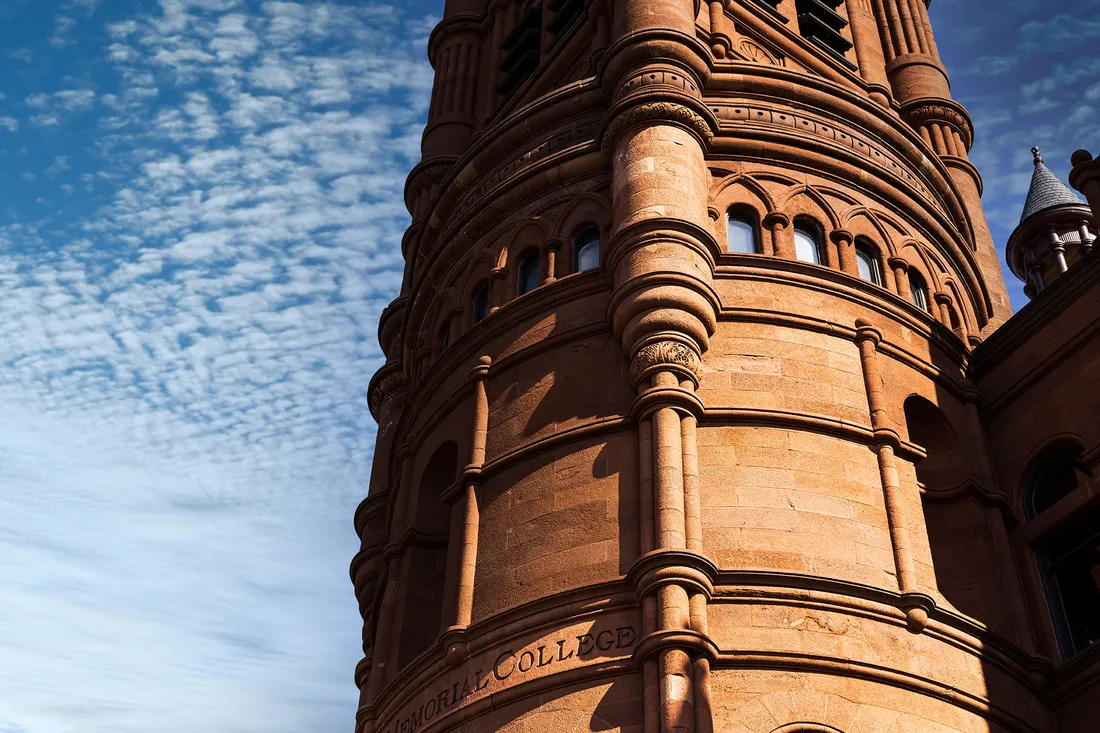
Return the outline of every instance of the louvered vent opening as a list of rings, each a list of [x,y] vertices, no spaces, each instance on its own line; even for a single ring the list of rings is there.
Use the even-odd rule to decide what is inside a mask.
[[[533,75],[539,65],[542,28],[542,3],[535,3],[521,17],[516,27],[503,41],[502,48],[504,52],[500,67],[503,77],[497,91],[504,97],[508,96]]]
[[[849,24],[837,11],[843,0],[796,0],[799,29],[802,36],[812,41],[826,50],[847,61],[843,56],[851,49],[852,45],[840,32]]]
[[[553,15],[547,26],[549,31],[554,37],[554,46],[558,43],[584,14],[585,0],[550,0],[548,7]]]

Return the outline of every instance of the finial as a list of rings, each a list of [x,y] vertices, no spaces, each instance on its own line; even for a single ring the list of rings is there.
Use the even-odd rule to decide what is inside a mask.
[[[1043,159],[1040,153],[1040,147],[1032,147],[1031,151],[1034,157],[1034,163],[1036,166],[1043,163]]]

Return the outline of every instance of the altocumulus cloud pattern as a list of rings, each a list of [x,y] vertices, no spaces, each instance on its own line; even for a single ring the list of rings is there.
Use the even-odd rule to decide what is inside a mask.
[[[356,546],[349,518],[366,488],[374,425],[364,404],[365,383],[382,358],[373,334],[380,311],[399,289],[403,177],[416,160],[432,75],[423,55],[435,3],[246,2],[242,0],[163,0],[152,2],[4,0],[0,7],[0,201],[0,732],[4,733],[289,732],[350,729],[356,698],[350,675],[357,658],[359,624],[345,568]]]

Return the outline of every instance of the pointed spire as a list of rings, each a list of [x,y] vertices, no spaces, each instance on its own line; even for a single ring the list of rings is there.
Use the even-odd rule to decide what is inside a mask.
[[[1051,208],[1062,206],[1083,206],[1083,203],[1077,195],[1051,171],[1045,166],[1039,147],[1032,147],[1035,168],[1032,178],[1029,191],[1021,218],[1021,223],[1038,212]]]

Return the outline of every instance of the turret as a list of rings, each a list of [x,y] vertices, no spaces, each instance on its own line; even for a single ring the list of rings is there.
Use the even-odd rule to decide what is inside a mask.
[[[1044,164],[1039,148],[1032,148],[1035,167],[1020,223],[1009,238],[1006,256],[1010,267],[1016,276],[1026,283],[1025,292],[1029,298],[1034,298],[1083,257],[1091,252],[1096,235],[1096,227],[1089,222],[1092,216],[1088,206]]]

